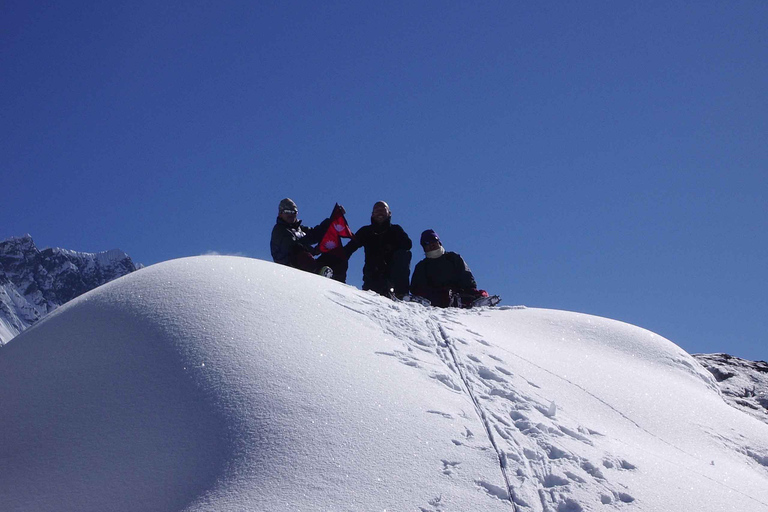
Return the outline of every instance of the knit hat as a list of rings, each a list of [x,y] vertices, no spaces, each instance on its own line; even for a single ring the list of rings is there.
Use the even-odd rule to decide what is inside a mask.
[[[280,201],[279,206],[279,213],[298,213],[298,208],[296,204],[291,198],[285,198]]]
[[[420,242],[422,246],[423,246],[436,241],[442,246],[442,244],[439,237],[435,231],[430,229],[424,231],[421,235]]]

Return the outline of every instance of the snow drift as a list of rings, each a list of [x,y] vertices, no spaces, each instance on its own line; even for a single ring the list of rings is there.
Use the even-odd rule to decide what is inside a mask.
[[[388,300],[336,282],[263,261],[232,257],[200,257],[172,261],[143,269],[74,299],[0,349],[0,504],[3,511],[199,511],[262,510],[519,511],[642,510],[768,510],[768,425],[726,405],[710,374],[673,343],[637,327],[587,315],[519,308],[471,311],[440,310]]]

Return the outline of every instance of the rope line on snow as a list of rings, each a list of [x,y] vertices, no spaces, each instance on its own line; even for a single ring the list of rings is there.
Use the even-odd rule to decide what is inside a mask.
[[[508,493],[508,498],[515,512],[518,510],[514,500],[515,496],[514,489],[506,472],[507,460],[505,453],[501,450],[497,444],[489,421],[467,378],[454,345],[441,323],[433,321],[437,323],[438,331],[442,340],[448,348],[459,375],[464,385],[480,419],[485,429],[490,442],[497,455],[501,471]]]

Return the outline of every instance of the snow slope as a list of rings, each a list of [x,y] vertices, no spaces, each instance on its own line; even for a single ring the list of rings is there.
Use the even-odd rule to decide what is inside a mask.
[[[768,425],[725,404],[711,375],[674,344],[646,330],[610,320],[566,312],[517,308],[471,311],[438,310],[408,303],[398,303],[325,279],[264,261],[220,256],[175,260],[139,270],[69,302],[0,349],[0,507],[4,511],[313,511],[382,510],[397,511],[768,510]]]

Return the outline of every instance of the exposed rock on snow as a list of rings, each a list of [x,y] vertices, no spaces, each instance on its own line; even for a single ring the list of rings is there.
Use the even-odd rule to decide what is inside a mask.
[[[97,253],[85,253],[56,248],[38,250],[30,236],[25,235],[0,242],[0,346],[56,308],[74,298],[109,281],[127,274],[137,269],[129,256],[120,250],[114,250]]]
[[[721,353],[719,354],[697,354],[693,356],[715,377],[726,401],[735,407],[754,416],[764,422],[768,423],[768,364],[764,361],[751,361]]]

